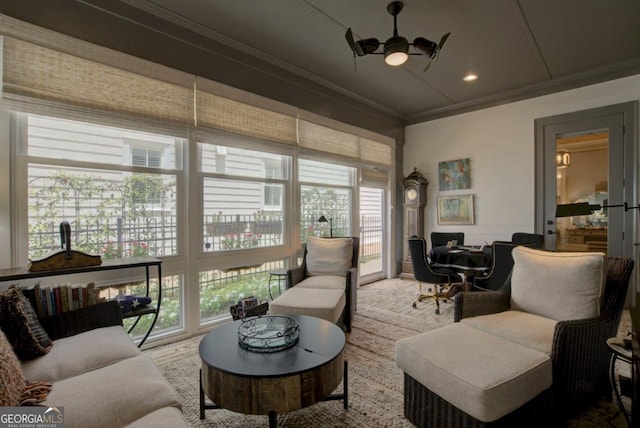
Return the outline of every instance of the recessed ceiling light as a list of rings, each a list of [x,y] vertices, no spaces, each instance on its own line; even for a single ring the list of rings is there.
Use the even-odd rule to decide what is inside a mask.
[[[478,77],[476,74],[470,73],[465,76],[464,76],[463,80],[466,82],[472,82],[478,79]]]

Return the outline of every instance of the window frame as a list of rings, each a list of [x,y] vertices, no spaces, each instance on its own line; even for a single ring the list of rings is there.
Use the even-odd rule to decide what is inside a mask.
[[[294,161],[294,155],[286,150],[276,150],[272,147],[268,147],[264,141],[252,146],[248,146],[245,136],[235,136],[236,140],[241,140],[243,144],[235,144],[226,137],[223,144],[216,140],[217,134],[209,138],[198,138],[194,143],[197,148],[196,164],[198,188],[198,207],[200,228],[203,232],[198,234],[197,239],[199,243],[198,253],[205,257],[213,256],[224,263],[225,255],[235,255],[235,266],[250,265],[251,262],[240,261],[252,257],[265,261],[290,256],[283,251],[291,240],[291,232],[289,214],[293,208],[292,198],[290,197],[293,184],[292,167]],[[206,245],[204,231],[207,226],[204,224],[205,210],[204,192],[206,180],[222,180],[240,183],[255,183],[260,184],[260,205],[264,206],[264,186],[270,184],[277,184],[282,186],[282,236],[281,243],[277,245],[223,250],[206,250]],[[221,156],[226,164],[230,155],[229,149],[247,150],[255,153],[254,160],[260,161],[260,176],[219,173],[218,161],[214,172],[203,171],[203,150],[205,146],[215,147],[216,156]],[[272,154],[280,157],[282,168],[282,178],[265,178],[264,160],[269,158],[261,158],[260,154]]]
[[[184,147],[188,142],[180,137],[174,137],[175,150],[177,158],[175,168],[163,168],[127,165],[121,164],[74,160],[60,158],[29,155],[29,133],[28,128],[30,115],[67,121],[69,120],[83,124],[100,126],[104,125],[89,118],[75,117],[71,119],[50,113],[33,113],[11,111],[9,114],[12,133],[11,144],[15,166],[13,175],[14,185],[15,210],[13,215],[16,233],[15,246],[16,250],[15,257],[18,265],[27,265],[29,250],[29,169],[31,165],[42,165],[54,168],[80,168],[90,170],[138,174],[148,174],[154,176],[173,176],[175,180],[175,213],[177,226],[181,223],[180,219],[183,215],[181,190],[184,180],[185,171],[181,167]],[[176,227],[176,253],[165,257],[176,257],[184,253],[183,242],[179,226]],[[128,150],[126,138],[123,138],[122,155]],[[130,129],[124,123],[119,128]],[[108,127],[119,127],[112,124]],[[161,144],[166,147],[170,145]]]
[[[302,223],[302,190],[303,186],[330,188],[345,190],[349,190],[350,210],[348,218],[349,226],[349,236],[354,236],[359,227],[358,215],[359,207],[358,199],[359,185],[358,181],[360,166],[358,163],[352,163],[348,162],[343,159],[338,159],[329,156],[325,157],[317,156],[301,156],[296,159],[296,182],[297,202],[298,208],[297,213],[298,217],[297,222],[299,233],[298,240],[301,246],[306,240],[306,236]],[[329,184],[325,182],[306,180],[301,180],[300,175],[300,160],[321,164],[334,165],[340,167],[348,168],[348,178],[349,184]],[[333,219],[334,229],[337,220]],[[319,214],[324,216],[324,213]]]

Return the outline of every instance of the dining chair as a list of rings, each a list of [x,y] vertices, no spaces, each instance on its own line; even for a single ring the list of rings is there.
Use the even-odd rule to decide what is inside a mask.
[[[419,294],[417,298],[413,303],[413,308],[417,308],[417,303],[429,299],[433,299],[436,305],[435,315],[440,315],[440,301],[447,301],[463,290],[462,283],[452,283],[452,278],[459,278],[456,274],[448,271],[443,271],[433,268],[428,261],[427,255],[426,240],[420,237],[412,236],[408,240],[414,277],[419,282]],[[422,283],[426,283],[433,284],[428,293],[422,293]]]
[[[457,240],[457,245],[464,245],[464,232],[431,232],[431,247],[446,246],[449,241]]]
[[[500,289],[503,285],[511,272],[514,264],[512,253],[513,249],[519,245],[508,241],[494,241],[492,244],[492,260],[490,269],[486,274],[473,276],[473,290],[479,290],[483,291],[496,290]],[[531,246],[532,244],[526,245]]]
[[[544,244],[544,235],[540,234],[536,234],[519,232],[512,233],[511,242],[517,244],[534,244],[532,245],[526,245],[532,248],[542,249]]]

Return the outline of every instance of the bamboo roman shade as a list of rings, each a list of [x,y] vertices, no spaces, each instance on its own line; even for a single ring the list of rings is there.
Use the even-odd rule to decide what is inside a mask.
[[[332,153],[353,158],[358,158],[360,153],[359,148],[359,140],[357,136],[343,132],[320,125],[300,119],[299,120],[299,146],[325,152]]]
[[[117,112],[187,124],[192,121],[193,115],[192,89],[166,82],[48,49],[15,39],[4,38],[3,76],[3,95],[9,99],[19,99],[15,96],[29,97],[67,103],[83,107]]]
[[[125,122],[131,126],[169,132],[177,136],[199,135],[204,136],[217,132],[222,132],[301,147],[307,150],[336,155],[367,164],[391,166],[393,162],[393,139],[282,103],[77,39],[2,15],[0,19],[0,32],[2,36],[2,101],[12,109],[42,114],[54,112],[59,115],[72,118],[90,117],[102,122]]]
[[[371,185],[380,186],[384,186],[388,185],[389,181],[388,171],[384,170],[376,169],[368,167],[363,167],[361,170],[361,185],[366,186],[373,186]]]
[[[251,97],[252,104],[235,100],[230,97],[238,94],[230,88],[203,78],[197,78],[195,97],[196,97],[196,111],[197,125],[231,132],[288,144],[297,144],[296,135],[296,113],[294,108],[285,106],[279,103],[256,96]]]
[[[393,151],[390,145],[362,137],[360,139],[360,159],[367,164],[376,163],[388,166],[393,164]]]

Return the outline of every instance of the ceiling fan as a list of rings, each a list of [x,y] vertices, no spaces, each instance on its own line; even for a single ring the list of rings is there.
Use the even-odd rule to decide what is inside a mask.
[[[413,43],[409,43],[406,38],[398,35],[397,26],[397,16],[403,8],[404,4],[400,1],[394,1],[388,4],[387,9],[388,13],[392,15],[394,20],[394,27],[393,36],[381,44],[376,38],[371,38],[355,41],[353,35],[351,28],[348,28],[345,36],[354,56],[354,64],[356,56],[364,56],[369,54],[380,55],[384,55],[385,61],[388,65],[397,66],[404,64],[407,60],[409,55],[423,55],[427,57],[428,61],[426,66],[423,72],[427,70],[433,61],[437,60],[439,53],[450,34],[450,32],[443,35],[438,44],[423,37],[418,37],[414,39]],[[413,52],[408,51],[411,46],[413,48]]]

